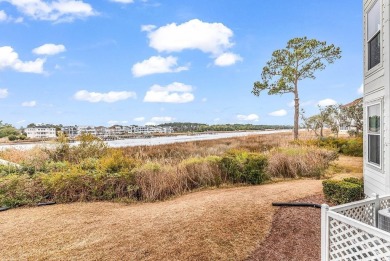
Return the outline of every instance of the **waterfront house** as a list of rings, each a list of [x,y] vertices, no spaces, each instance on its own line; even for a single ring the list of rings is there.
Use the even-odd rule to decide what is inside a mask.
[[[27,128],[24,130],[27,135],[28,138],[37,139],[41,139],[56,138],[56,129],[54,128],[36,127],[34,128]]]

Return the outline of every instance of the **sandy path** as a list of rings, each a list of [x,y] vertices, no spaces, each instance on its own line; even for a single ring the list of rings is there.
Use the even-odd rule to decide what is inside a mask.
[[[150,203],[142,203],[130,205],[103,202],[66,204],[43,207],[16,209],[0,212],[0,259],[11,260],[156,260],[240,260],[246,258],[261,242],[269,230],[275,209],[270,204],[275,201],[289,201],[319,193],[322,189],[321,180],[296,180],[293,181],[257,186],[210,190],[193,193],[164,202]]]

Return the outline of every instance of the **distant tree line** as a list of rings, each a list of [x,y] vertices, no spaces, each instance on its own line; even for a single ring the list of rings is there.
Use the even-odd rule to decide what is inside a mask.
[[[197,132],[220,131],[242,131],[255,130],[278,129],[292,129],[292,125],[263,125],[241,124],[226,124],[210,125],[201,123],[179,122],[172,123],[164,123],[157,126],[165,127],[169,126],[173,128],[174,132]]]

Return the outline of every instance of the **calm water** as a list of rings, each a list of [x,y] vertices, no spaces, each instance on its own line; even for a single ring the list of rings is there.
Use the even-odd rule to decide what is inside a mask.
[[[241,132],[222,133],[210,134],[187,135],[168,137],[143,138],[137,139],[132,139],[109,141],[106,142],[109,147],[118,147],[141,146],[149,146],[167,144],[184,142],[204,140],[220,139],[224,138],[237,137],[262,134],[269,134],[281,132],[291,132],[291,130],[276,130],[274,131],[263,131]],[[32,144],[24,144],[4,145],[0,145],[0,151],[9,148],[16,148],[22,150],[27,150],[32,148],[36,146],[47,147],[54,146],[54,143],[36,143]]]

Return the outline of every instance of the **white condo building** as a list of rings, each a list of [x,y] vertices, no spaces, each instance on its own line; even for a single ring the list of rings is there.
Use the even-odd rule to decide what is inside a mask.
[[[35,128],[26,128],[25,131],[26,133],[28,138],[56,138],[56,129],[54,128],[49,128],[37,127]]]

